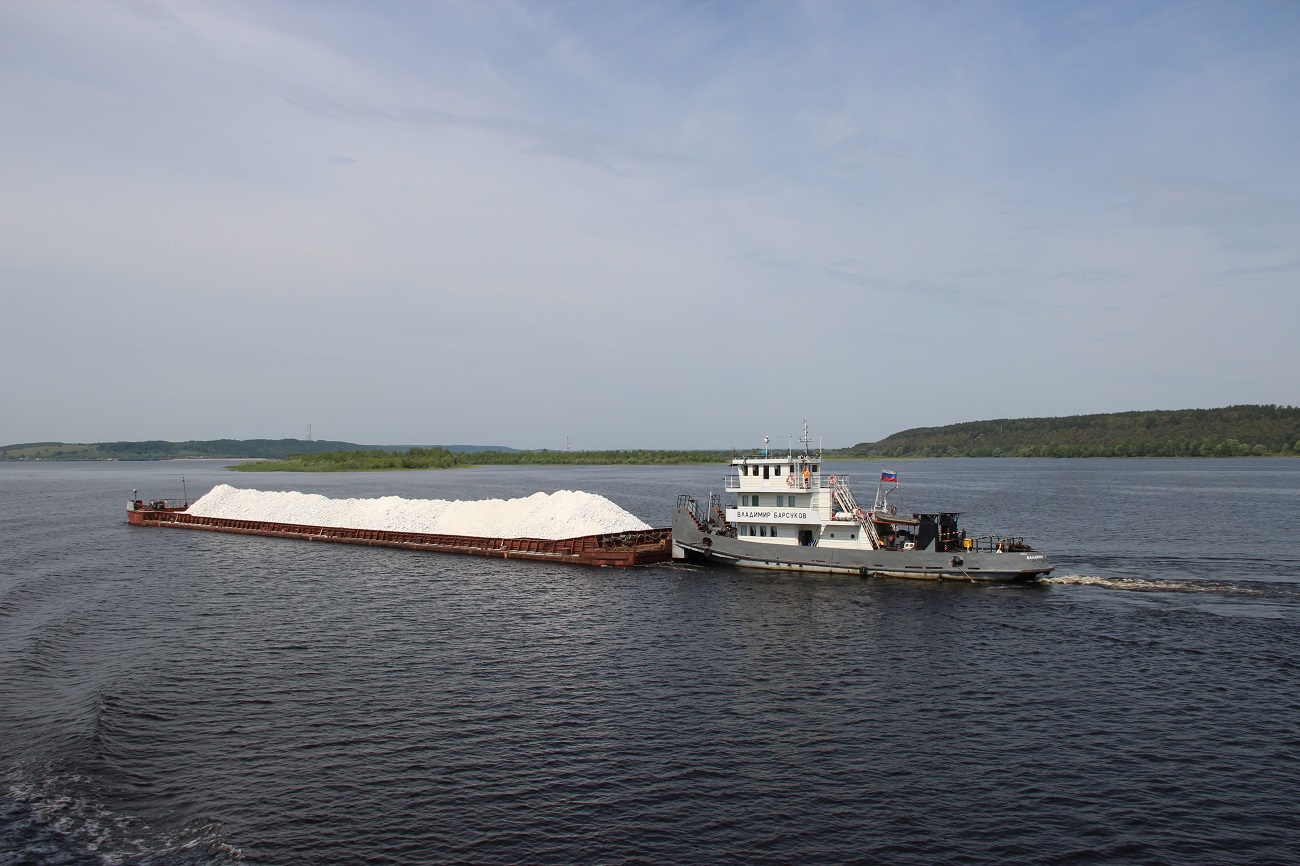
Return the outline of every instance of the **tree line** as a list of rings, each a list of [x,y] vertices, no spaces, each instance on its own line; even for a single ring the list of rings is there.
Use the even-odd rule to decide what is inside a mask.
[[[876,442],[860,443],[842,452],[849,457],[1201,457],[1300,456],[1300,407],[1275,405],[1240,405],[1216,409],[1167,410],[1040,418],[1003,419],[906,430]]]
[[[282,460],[241,464],[235,468],[241,471],[302,471],[311,472],[334,471],[375,471],[405,469],[437,469],[481,465],[668,465],[700,463],[726,463],[730,458],[730,452],[712,451],[624,450],[588,451],[497,451],[453,452],[441,447],[431,447],[392,452],[380,450],[348,451],[290,455]]]
[[[103,442],[82,444],[53,442],[25,443],[0,447],[0,459],[21,460],[158,460],[189,458],[240,458],[281,459],[292,453],[319,452],[342,450],[364,450],[369,447],[345,442],[321,440],[308,441],[295,439],[255,439],[249,440],[220,439],[177,442],[156,440]]]

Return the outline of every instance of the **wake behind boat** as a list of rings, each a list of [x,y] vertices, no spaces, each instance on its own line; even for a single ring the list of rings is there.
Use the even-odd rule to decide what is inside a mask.
[[[711,493],[706,506],[690,495],[679,495],[673,516],[672,557],[759,568],[917,578],[987,581],[1025,581],[1052,572],[1044,553],[1029,546],[1021,536],[986,535],[971,538],[958,525],[960,512],[913,512],[897,507],[897,474],[883,470],[872,508],[865,510],[856,502],[847,478],[821,472],[821,453],[812,451],[805,420],[801,453],[772,454],[766,446],[758,454],[733,459],[723,489],[737,496],[734,505]]]

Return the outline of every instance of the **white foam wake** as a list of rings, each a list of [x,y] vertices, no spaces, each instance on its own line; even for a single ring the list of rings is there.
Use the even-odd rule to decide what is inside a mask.
[[[394,496],[369,499],[332,499],[318,494],[240,489],[222,483],[191,505],[187,512],[202,516],[320,526],[489,537],[556,539],[651,528],[647,524],[601,495],[577,491],[539,492],[524,498],[459,501],[407,499]]]
[[[1226,594],[1256,596],[1276,594],[1293,594],[1288,587],[1274,587],[1256,582],[1242,581],[1227,581],[1203,579],[1148,579],[1133,577],[1108,577],[1096,575],[1061,575],[1039,579],[1042,584],[1098,586],[1109,589],[1142,592],[1170,592]]]

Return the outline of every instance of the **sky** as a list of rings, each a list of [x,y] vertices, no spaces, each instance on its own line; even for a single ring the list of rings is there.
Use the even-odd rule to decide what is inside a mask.
[[[1300,401],[1300,4],[1290,0],[1066,2],[583,2],[287,0],[4,0],[0,11],[0,442],[305,437],[371,444],[492,444],[523,448],[745,448],[809,429],[829,448],[871,441],[903,429],[975,420]]]

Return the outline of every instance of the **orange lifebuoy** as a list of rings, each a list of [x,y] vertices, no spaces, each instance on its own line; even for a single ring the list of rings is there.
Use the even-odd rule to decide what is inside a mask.
[[[837,476],[833,474],[828,476],[828,481],[831,486],[835,486],[837,482]]]
[[[796,482],[795,481],[795,475],[787,475],[787,483],[786,481],[788,487],[794,487]]]
[[[854,515],[858,520],[862,519],[863,515],[862,511],[860,507],[854,509]]]

